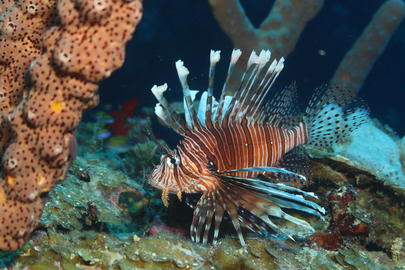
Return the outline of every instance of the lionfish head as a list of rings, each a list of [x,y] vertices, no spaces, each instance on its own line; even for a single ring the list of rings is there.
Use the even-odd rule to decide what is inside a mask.
[[[158,189],[162,190],[162,199],[165,205],[168,206],[168,193],[174,193],[178,195],[179,199],[181,199],[181,192],[183,191],[183,187],[180,183],[181,173],[178,169],[181,162],[181,158],[177,151],[170,150],[163,154],[160,159],[160,163],[154,167],[148,178],[149,184]]]
[[[176,167],[180,164],[180,158],[178,154],[174,151],[169,154],[163,154],[160,159],[160,164],[156,165],[149,176],[148,180],[150,185],[161,190],[166,190],[170,193],[177,193],[180,189],[175,178],[175,172]]]

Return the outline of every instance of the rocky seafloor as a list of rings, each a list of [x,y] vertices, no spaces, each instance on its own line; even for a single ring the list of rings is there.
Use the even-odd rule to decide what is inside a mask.
[[[222,239],[215,245],[204,245],[191,242],[187,233],[192,219],[192,210],[188,209],[174,197],[170,199],[171,205],[167,210],[160,201],[160,192],[146,185],[146,176],[154,164],[158,162],[160,154],[158,147],[142,135],[137,122],[142,120],[133,119],[134,127],[130,136],[138,140],[126,153],[116,154],[106,151],[105,142],[92,138],[99,127],[97,123],[82,123],[78,131],[79,153],[66,180],[57,185],[50,193],[39,227],[27,244],[17,252],[1,254],[1,267],[8,269],[227,269],[405,269],[405,190],[397,185],[391,184],[378,174],[348,161],[344,156],[320,154],[310,149],[313,175],[309,181],[300,185],[305,190],[315,192],[319,197],[318,203],[328,210],[324,220],[307,216],[307,220],[315,228],[316,232],[303,232],[293,224],[285,223],[283,228],[294,236],[294,240],[277,237],[262,238],[248,233],[246,249],[240,246],[228,221],[224,222]]]

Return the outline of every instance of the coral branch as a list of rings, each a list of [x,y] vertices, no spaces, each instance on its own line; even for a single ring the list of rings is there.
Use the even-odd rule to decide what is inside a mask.
[[[357,93],[362,86],[364,81],[375,62],[383,52],[393,34],[399,26],[405,15],[405,3],[401,0],[388,0],[382,5],[374,15],[372,19],[361,35],[357,40],[353,46],[347,53],[341,62],[332,79],[331,84],[343,86]]]
[[[209,0],[214,15],[223,30],[229,37],[235,47],[246,51],[266,49],[270,49],[275,58],[286,57],[294,49],[302,31],[306,25],[322,8],[324,0],[276,0],[270,12],[259,28],[255,28],[248,19],[239,0],[224,1],[220,0]],[[405,16],[405,3],[401,0],[388,0],[380,7],[367,27],[341,62],[330,83],[334,85],[345,87],[357,93],[375,62],[384,50],[391,37],[398,27]],[[248,54],[242,54],[246,57],[239,64],[239,68],[246,63]]]
[[[232,41],[235,48],[245,49],[251,50],[252,48],[256,48],[260,38],[260,34],[259,30],[254,27],[249,20],[246,15],[239,1],[240,0],[231,0],[227,1],[215,0],[209,0],[214,15],[223,30],[228,36]]]
[[[252,25],[244,12],[239,0],[230,0],[226,1],[220,0],[209,0],[214,15],[223,30],[229,37],[232,41],[235,48],[239,48],[243,51],[248,52],[252,50],[270,49],[273,55],[277,58],[288,55],[294,48],[299,38],[302,31],[306,25],[321,9],[323,5],[324,0],[309,0],[305,1],[299,0],[276,0],[269,14],[262,24],[257,29]],[[250,54],[241,54],[247,56]]]

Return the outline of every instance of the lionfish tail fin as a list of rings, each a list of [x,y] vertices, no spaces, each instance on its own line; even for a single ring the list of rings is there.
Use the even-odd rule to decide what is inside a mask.
[[[358,99],[348,90],[337,86],[322,86],[317,90],[310,100],[304,116],[304,120],[308,127],[309,133],[309,139],[308,144],[313,146],[325,148],[329,147],[336,143],[345,142],[352,132],[368,120],[369,111],[367,105],[362,100]]]
[[[260,235],[270,234],[285,235],[291,239],[294,238],[273,222],[274,218],[279,219],[283,219],[303,227],[310,231],[314,230],[308,222],[291,215],[282,210],[290,209],[299,211],[320,217],[321,219],[326,210],[314,202],[306,198],[309,197],[317,199],[315,194],[310,192],[306,192],[299,189],[280,184],[275,184],[256,178],[244,178],[222,175],[220,178],[220,183],[218,187],[215,191],[204,193],[200,199],[194,211],[194,215],[191,230],[191,234],[193,241],[207,243],[209,240],[210,231],[212,231],[212,223],[214,223],[214,230],[213,239],[214,243],[218,239],[219,229],[224,213],[227,212],[237,233],[241,245],[245,245],[245,241],[242,233],[242,227],[245,227],[254,232]]]

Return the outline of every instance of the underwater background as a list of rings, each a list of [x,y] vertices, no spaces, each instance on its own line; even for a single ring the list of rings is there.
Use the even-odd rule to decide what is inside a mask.
[[[136,96],[142,104],[153,106],[155,101],[149,90],[153,85],[167,82],[173,90],[171,95],[181,97],[180,85],[173,63],[181,58],[191,71],[190,80],[191,87],[195,89],[205,89],[208,77],[209,50],[220,50],[226,55],[230,55],[233,45],[231,41],[223,31],[213,15],[208,1],[200,0],[191,1],[183,0],[170,1],[158,0],[151,0],[144,3],[144,16],[132,40],[128,44],[125,64],[120,70],[101,84],[101,102],[117,104]],[[329,82],[342,59],[371,20],[376,11],[386,1],[382,0],[339,0],[327,0],[317,15],[309,22],[300,34],[297,44],[286,60],[286,66],[279,81],[279,86],[284,86],[296,81],[300,96],[307,100],[316,87]],[[391,127],[402,137],[405,132],[405,117],[403,102],[405,98],[404,58],[405,52],[405,31],[403,22],[389,41],[386,48],[373,66],[359,93],[368,103],[374,116]],[[254,26],[258,28],[270,11],[274,1],[267,0],[240,0],[246,15]]]
[[[210,50],[221,50],[223,59],[229,59],[234,45],[228,33],[223,30],[210,4],[216,0],[144,0],[143,5],[143,17],[126,49],[125,64],[100,84],[100,104],[85,113],[77,130],[78,152],[66,178],[51,191],[38,227],[27,244],[17,252],[2,252],[0,266],[6,269],[308,269],[405,269],[405,83],[405,22],[400,24],[371,68],[359,91],[359,96],[369,105],[372,121],[352,136],[353,140],[328,151],[308,148],[313,176],[307,183],[297,187],[316,193],[319,197],[318,203],[328,210],[324,220],[305,216],[316,232],[301,232],[297,226],[286,224],[287,230],[293,234],[295,241],[279,237],[259,238],[253,234],[247,235],[247,248],[243,249],[238,242],[228,218],[221,226],[220,242],[217,246],[196,244],[190,240],[189,233],[193,210],[173,196],[168,209],[162,204],[161,191],[148,186],[147,177],[163,152],[144,130],[151,126],[156,138],[174,148],[180,137],[159,122],[153,111],[156,101],[150,90],[153,85],[168,84],[167,98],[173,102],[181,102],[183,97],[174,62],[181,58],[190,70],[189,83],[192,89],[206,90],[207,85]],[[342,60],[381,6],[388,0],[325,0],[322,7],[298,34],[297,43],[286,56],[285,67],[274,88],[281,88],[295,81],[303,108],[316,88],[329,82]],[[257,29],[270,13],[275,1],[255,0],[239,0],[243,15]],[[226,60],[219,64],[216,86],[221,86],[228,65]],[[315,1],[288,1],[304,7]],[[187,202],[194,203],[199,196],[189,196]],[[380,30],[380,36],[392,34]],[[235,15],[231,12],[225,22]]]

